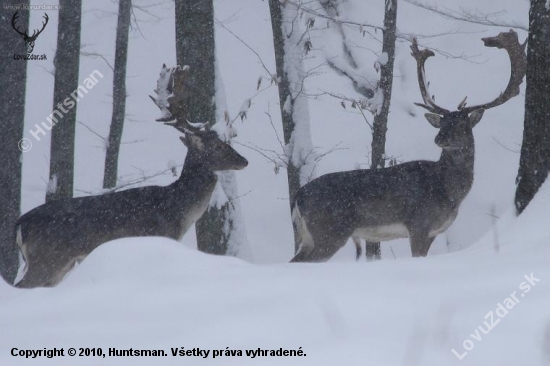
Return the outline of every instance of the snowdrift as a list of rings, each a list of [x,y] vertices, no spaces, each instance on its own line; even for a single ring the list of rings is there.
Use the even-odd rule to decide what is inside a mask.
[[[504,217],[499,225],[499,251],[495,251],[494,236],[491,232],[470,249],[460,253],[417,259],[386,260],[374,263],[355,263],[252,265],[234,258],[205,255],[176,242],[160,238],[123,239],[106,244],[94,252],[57,287],[50,289],[19,290],[0,284],[0,307],[2,330],[0,337],[0,365],[215,365],[259,364],[264,365],[444,365],[544,365],[550,362],[550,320],[548,304],[550,300],[550,227],[547,221],[550,216],[550,184],[546,183],[534,201],[520,218]],[[19,349],[82,348],[101,347],[106,357],[68,357],[27,359],[9,354],[14,347]],[[242,350],[243,356],[196,357],[171,355],[171,347],[189,350]],[[167,356],[157,358],[108,356],[109,348],[164,350]],[[301,346],[305,357],[266,356],[246,357],[245,350],[296,350]],[[500,319],[498,305],[515,292],[518,302]],[[527,293],[520,288],[526,275],[534,282]],[[487,330],[491,322],[496,324],[485,334],[480,329]]]

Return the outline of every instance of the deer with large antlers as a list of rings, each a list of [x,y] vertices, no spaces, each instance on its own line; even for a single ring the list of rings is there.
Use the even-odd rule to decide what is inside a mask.
[[[518,94],[526,71],[525,44],[521,45],[515,32],[511,30],[493,37],[482,39],[486,47],[495,47],[506,50],[511,62],[511,75],[507,88],[490,103],[467,107],[465,98],[459,105],[456,111],[450,111],[438,106],[429,92],[425,76],[424,64],[434,53],[428,49],[420,50],[415,39],[411,45],[412,55],[416,60],[418,80],[423,102],[416,104],[430,111],[425,116],[429,123],[439,130],[434,142],[443,149],[439,161],[413,161],[383,169],[371,170],[358,170],[328,174],[320,177],[303,186],[297,194],[292,214],[293,224],[299,236],[299,250],[291,262],[317,262],[329,260],[351,237],[364,239],[370,242],[385,241],[400,238],[409,238],[412,253],[414,257],[426,256],[435,237],[449,228],[457,216],[459,207],[472,186],[474,175],[474,138],[472,129],[481,119],[485,110],[501,105]]]
[[[20,34],[24,41],[25,42],[27,54],[31,54],[34,48],[34,45],[37,38],[42,32],[45,28],[48,23],[49,19],[48,15],[45,13],[43,18],[45,19],[40,30],[34,30],[32,36],[29,36],[27,29],[23,32],[20,31],[18,26],[16,26],[16,21],[19,16],[17,11],[12,18],[12,26],[15,31]]]
[[[201,217],[208,205],[217,181],[216,171],[244,169],[249,163],[227,143],[221,140],[215,132],[185,121],[181,103],[184,77],[188,67],[168,69],[164,66],[156,89],[159,99],[153,99],[163,112],[163,117],[158,120],[171,125],[184,134],[180,139],[188,149],[186,158],[179,179],[167,186],[149,186],[101,195],[59,200],[50,202],[36,208],[22,216],[16,224],[16,241],[21,253],[21,266],[15,286],[25,288],[56,285],[74,265],[103,243],[119,238],[145,236],[159,236],[180,240],[192,224]]]

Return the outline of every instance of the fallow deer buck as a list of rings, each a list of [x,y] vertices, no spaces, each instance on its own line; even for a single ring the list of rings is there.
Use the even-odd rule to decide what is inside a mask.
[[[442,150],[439,161],[413,161],[383,169],[371,170],[358,170],[328,174],[320,177],[303,186],[297,194],[292,214],[293,224],[299,237],[299,250],[291,262],[317,262],[329,260],[351,237],[362,238],[370,242],[386,241],[398,238],[409,238],[412,253],[414,257],[426,256],[435,237],[446,230],[455,220],[460,205],[472,186],[474,173],[474,139],[472,129],[482,118],[484,111],[502,104],[519,93],[521,84],[526,71],[525,44],[519,44],[517,34],[511,30],[494,37],[482,39],[486,47],[495,47],[507,50],[511,63],[511,76],[507,87],[494,101],[485,104],[467,107],[465,98],[455,112],[439,107],[429,93],[424,70],[425,61],[435,54],[429,50],[420,50],[415,39],[411,45],[412,55],[416,60],[419,85],[424,104],[415,103],[429,111],[425,116],[429,123],[440,130],[434,141]]]
[[[183,90],[183,78],[188,68],[167,69],[163,66],[163,72],[173,85],[166,85],[168,90],[160,91],[160,78],[157,91],[158,95],[170,95],[174,89],[173,96],[167,98],[168,105],[157,99],[157,105],[168,108],[161,121],[177,120],[172,125],[185,134],[180,140],[189,148],[179,179],[167,186],[149,186],[96,196],[83,197],[53,201],[38,207],[23,215],[16,224],[17,241],[25,266],[20,268],[21,272],[14,286],[25,288],[56,285],[74,265],[103,243],[119,238],[145,236],[159,236],[180,240],[192,224],[201,217],[208,205],[217,181],[216,171],[244,169],[249,162],[228,144],[220,140],[216,132],[208,130],[204,131],[186,122],[181,116],[181,94]]]

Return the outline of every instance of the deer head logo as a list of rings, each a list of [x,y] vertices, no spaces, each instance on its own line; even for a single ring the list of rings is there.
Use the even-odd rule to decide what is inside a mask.
[[[25,43],[27,54],[31,54],[33,50],[35,42],[37,38],[47,25],[49,18],[46,12],[44,16],[45,21],[43,24],[42,29],[38,30],[34,30],[32,36],[29,36],[27,29],[23,32],[19,31],[19,27],[16,26],[16,21],[19,16],[17,11],[12,18],[12,26],[17,33],[21,35]]]

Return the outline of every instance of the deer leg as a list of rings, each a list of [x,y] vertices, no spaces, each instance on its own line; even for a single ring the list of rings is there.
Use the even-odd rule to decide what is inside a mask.
[[[423,257],[427,256],[428,252],[433,241],[434,241],[435,237],[429,237],[427,231],[423,231],[409,230],[410,234],[410,241],[412,256],[415,257]]]
[[[52,287],[58,284],[71,269],[73,268],[77,261],[80,261],[86,257],[84,256],[71,255],[71,252],[66,252],[60,255],[54,250],[51,254],[34,255],[28,256],[28,253],[23,252],[23,258],[26,263],[26,269],[20,281],[14,284],[15,287],[21,288]]]
[[[20,288],[50,287],[56,286],[74,266],[77,261],[76,259],[70,262],[60,270],[53,271],[48,265],[43,264],[37,264],[35,265],[29,264],[26,272],[23,278],[18,282],[14,284],[15,287]]]
[[[359,260],[362,254],[361,239],[360,237],[356,236],[352,236],[352,239],[355,245],[356,249],[356,261],[360,261]]]
[[[314,238],[314,244],[307,253],[301,254],[303,252],[299,252],[290,262],[323,262],[327,261],[340,249],[345,245],[351,233],[340,233],[335,237],[333,232],[331,235],[323,235],[316,240]]]
[[[296,254],[292,259],[290,262],[309,262],[308,258],[313,248],[312,246],[301,246],[297,253]]]
[[[379,260],[381,259],[380,242],[369,242],[367,241],[365,246],[365,250],[367,261]]]
[[[74,258],[68,259],[66,265],[57,270],[51,274],[50,279],[48,286],[55,286],[62,281],[69,272],[74,269],[76,265],[81,263],[85,259],[86,255],[82,255],[80,256],[75,256]]]
[[[30,259],[27,263],[27,269],[22,279],[13,285],[18,288],[48,287],[49,273],[47,266],[43,264],[33,263]]]

